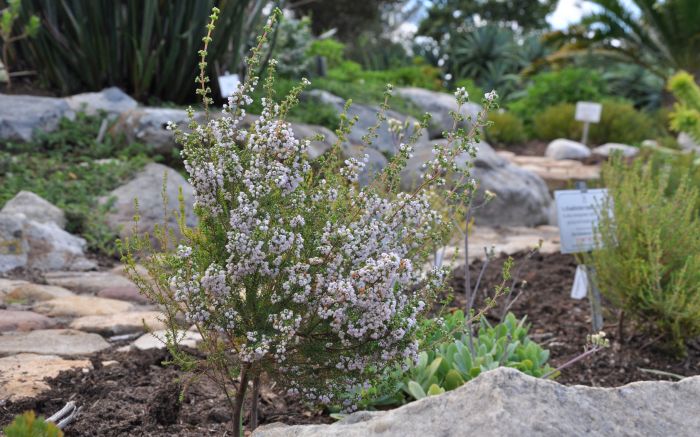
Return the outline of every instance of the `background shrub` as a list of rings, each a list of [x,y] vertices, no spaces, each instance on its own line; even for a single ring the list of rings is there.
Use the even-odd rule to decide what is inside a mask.
[[[532,129],[534,137],[539,140],[548,141],[558,138],[566,138],[579,140],[581,138],[582,124],[574,119],[575,113],[575,105],[570,103],[561,103],[547,108],[543,111],[534,116]]]
[[[700,335],[700,221],[698,217],[698,190],[683,176],[675,189],[670,191],[668,171],[655,172],[653,165],[638,162],[628,167],[618,159],[604,168],[603,177],[612,199],[608,204],[612,209],[614,217],[602,213],[599,229],[599,237],[604,246],[587,256],[587,260],[596,270],[598,283],[602,293],[614,306],[624,311],[626,316],[636,321],[640,330],[651,335],[663,334],[671,346],[681,352],[685,350],[685,341]]]
[[[524,142],[527,138],[525,128],[521,119],[516,115],[510,112],[502,111],[489,113],[489,121],[494,123],[486,128],[486,136],[488,141],[494,144],[507,145],[512,145]]]

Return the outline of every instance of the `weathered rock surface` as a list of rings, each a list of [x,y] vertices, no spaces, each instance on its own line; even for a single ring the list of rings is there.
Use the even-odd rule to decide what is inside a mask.
[[[14,214],[0,213],[0,272],[8,271],[18,267],[24,267],[46,271],[57,270],[88,270],[96,267],[95,263],[86,258],[84,252],[86,241],[63,230],[54,222],[41,223],[27,218],[24,214]]]
[[[108,87],[99,92],[94,92],[84,93],[66,97],[65,100],[69,107],[75,112],[81,111],[89,115],[95,115],[102,111],[113,116],[134,109],[138,106],[138,102],[125,93],[120,89],[116,87]]]
[[[0,309],[0,332],[19,331],[29,331],[39,329],[46,329],[52,327],[55,322],[46,316],[29,311],[20,311]]]
[[[487,226],[535,226],[549,223],[549,211],[552,200],[545,182],[536,174],[512,164],[497,154],[487,143],[483,142],[478,145],[479,149],[470,175],[479,182],[479,198],[488,190],[495,194],[495,198],[475,211],[476,223]],[[423,164],[433,158],[432,148],[433,144],[443,143],[447,140],[437,140],[429,143],[420,143],[416,145],[415,152],[402,173],[402,189],[407,190],[414,188],[421,181],[420,176],[423,172]],[[461,155],[458,159],[461,167],[471,157]],[[475,204],[480,204],[481,200],[477,199]]]
[[[6,295],[5,299],[8,301],[24,302],[29,303],[33,302],[50,300],[56,298],[72,296],[75,294],[74,293],[62,287],[47,285],[28,283],[22,283],[11,288]]]
[[[353,145],[363,144],[362,137],[367,134],[369,128],[376,124],[376,115],[380,108],[360,104],[353,103],[348,112],[348,117],[351,118],[355,116],[359,117],[348,136],[348,141]],[[379,136],[373,140],[372,148],[380,152],[392,155],[396,153],[397,144],[395,144],[394,135],[389,131],[388,126],[385,124],[378,129],[376,133]],[[326,91],[322,90],[313,90],[303,94],[303,98],[309,98],[334,107],[338,113],[342,112],[345,104],[345,100]],[[404,122],[408,120],[411,127],[417,120],[412,117],[390,110],[386,112],[386,117],[390,119],[394,119]],[[421,137],[421,141],[428,141],[429,136],[425,132]],[[412,126],[409,130],[409,136],[412,132]]]
[[[74,319],[69,326],[72,329],[88,332],[92,332],[104,335],[118,335],[144,332],[144,322],[151,330],[160,330],[165,329],[164,323],[160,320],[162,316],[161,312],[150,311],[146,312],[136,312],[120,313],[109,315],[105,315],[85,316]]]
[[[172,122],[183,128],[187,126],[188,120],[186,110],[171,108],[146,107],[140,107],[123,113],[111,129],[112,134],[125,134],[127,140],[132,142],[136,141],[151,147],[155,153],[170,154],[177,147],[174,137],[173,132],[166,129],[168,122]],[[205,118],[203,112],[199,112],[195,115],[199,122],[203,122]]]
[[[96,294],[102,290],[111,287],[131,287],[135,285],[128,279],[122,275],[114,273],[100,271],[90,272],[55,271],[44,274],[48,284],[63,287],[77,293]]]
[[[155,331],[143,335],[133,342],[130,346],[131,349],[145,350],[154,349],[164,349],[165,347],[166,330],[160,330],[159,331]],[[196,347],[197,343],[202,340],[198,332],[194,332],[187,330],[189,331],[178,331],[179,344],[190,347]]]
[[[359,160],[364,160],[366,154],[368,158],[364,168],[360,172],[358,176],[358,182],[360,186],[365,186],[371,181],[375,174],[379,172],[387,166],[388,162],[387,158],[381,153],[375,149],[358,145],[351,145],[343,144],[343,154],[348,157],[353,157]]]
[[[106,288],[97,293],[98,297],[128,301],[145,304],[150,303],[150,301],[147,297],[140,293],[139,289],[134,285],[130,285],[128,286],[115,286]]]
[[[60,119],[65,116],[71,117],[73,115],[67,102],[59,98],[18,95],[12,95],[0,94],[0,142],[8,141],[27,142],[32,139],[34,132],[38,130],[48,132],[55,130]]]
[[[111,209],[106,218],[109,226],[119,233],[120,237],[124,238],[132,235],[135,211],[134,200],[138,199],[138,212],[140,217],[137,230],[140,234],[147,232],[152,233],[156,225],[162,225],[164,216],[162,192],[163,188],[163,178],[166,174],[166,194],[168,201],[168,224],[174,230],[178,232],[179,228],[175,211],[179,211],[178,190],[182,189],[184,199],[186,222],[187,226],[194,226],[197,222],[193,209],[194,191],[191,185],[176,171],[162,164],[150,163],[129,182],[119,187],[100,199],[104,204],[114,197],[114,202]]]
[[[33,311],[53,317],[77,317],[93,315],[106,315],[129,312],[134,306],[127,302],[118,300],[89,296],[69,296],[36,303],[33,307]]]
[[[337,142],[338,138],[331,130],[321,126],[298,123],[291,123],[292,130],[297,139],[310,139],[320,134],[325,138],[322,140],[311,140],[308,152],[309,158],[313,160],[317,158],[330,149]]]
[[[46,223],[53,222],[61,228],[65,228],[66,220],[64,212],[59,208],[34,193],[27,191],[20,191],[17,195],[8,201],[0,211],[0,213],[13,214],[23,214],[27,219],[42,223]]]
[[[109,344],[100,336],[96,334],[67,329],[50,329],[48,330],[36,330],[25,333],[12,333],[0,335],[0,356],[24,353],[31,353],[67,356],[87,355],[108,348]]]
[[[503,367],[483,374],[454,391],[414,402],[397,409],[384,412],[357,412],[332,425],[306,425],[288,426],[281,424],[266,425],[253,432],[253,437],[333,437],[400,436],[404,437],[445,436],[455,437],[529,435],[546,437],[575,436],[696,436],[700,430],[700,414],[697,414],[700,396],[700,376],[692,377],[679,382],[638,382],[617,388],[568,387],[552,381],[533,378],[513,369]]]
[[[449,112],[456,112],[459,108],[454,95],[445,93],[427,90],[422,88],[409,87],[407,88],[398,88],[396,94],[401,97],[408,100],[414,104],[423,112],[430,113],[432,117],[428,131],[431,138],[440,138],[443,131],[450,131],[454,124]],[[471,116],[474,121],[482,107],[475,103],[468,102],[462,106],[461,113],[465,116],[465,120],[461,122],[459,126],[465,129],[471,128],[472,124],[467,118]],[[482,96],[473,96],[471,97],[479,100]]]
[[[591,156],[591,150],[585,145],[575,141],[559,138],[561,139],[556,139],[549,143],[545,152],[545,156],[556,160],[571,159],[584,159]]]
[[[606,157],[610,156],[614,153],[621,153],[625,157],[630,157],[634,156],[639,152],[639,148],[624,144],[616,143],[607,143],[593,149],[592,153]]]
[[[60,372],[75,369],[92,369],[90,360],[67,360],[55,355],[41,355],[29,353],[22,353],[0,359],[0,400],[14,401],[25,398],[35,397],[51,388],[43,379],[56,377]]]

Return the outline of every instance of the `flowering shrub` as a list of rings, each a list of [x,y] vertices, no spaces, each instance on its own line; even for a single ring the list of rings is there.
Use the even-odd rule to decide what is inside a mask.
[[[462,153],[474,154],[479,129],[487,123],[487,110],[494,105],[495,93],[490,94],[470,133],[455,130],[446,146],[436,147],[420,187],[411,193],[398,193],[398,178],[427,119],[420,123],[409,138],[399,125],[395,129],[398,152],[386,168],[366,187],[358,188],[356,181],[367,160],[341,157],[341,143],[354,121],[341,114],[338,142],[330,152],[312,164],[306,154],[310,141],[296,138],[285,118],[308,80],[304,80],[279,102],[273,94],[274,61],[269,73],[262,87],[267,91],[259,118],[247,129],[239,127],[259,79],[251,75],[228,100],[220,116],[200,125],[191,117],[187,132],[172,124],[175,137],[182,146],[185,166],[195,193],[195,208],[200,224],[194,229],[181,228],[184,239],[175,249],[166,229],[157,229],[163,249],[154,252],[149,238],[140,237],[124,242],[125,258],[141,291],[163,306],[169,329],[166,341],[176,361],[186,368],[213,378],[225,391],[237,386],[235,397],[229,397],[235,435],[240,435],[241,411],[249,381],[253,382],[250,426],[255,428],[257,397],[262,374],[306,401],[324,404],[335,402],[351,387],[370,384],[386,368],[417,357],[415,333],[419,318],[433,297],[444,285],[447,270],[438,267],[426,272],[421,267],[447,235],[447,221],[431,207],[431,187],[443,185],[446,173],[456,170],[455,158]],[[179,314],[203,336],[199,347],[207,354],[200,360],[179,348]],[[462,182],[446,195],[455,203],[471,195],[475,187],[465,167]],[[247,62],[249,71],[257,71],[261,50],[276,18],[272,16]],[[211,102],[204,72],[208,36],[201,57],[200,91],[206,111]],[[385,102],[374,126],[364,138],[370,146],[389,106]],[[146,252],[143,261],[151,278],[139,277],[136,272],[136,254]],[[354,409],[354,400],[342,397],[346,411]],[[468,99],[461,89],[456,96],[461,105]],[[455,112],[455,126],[461,116]]]

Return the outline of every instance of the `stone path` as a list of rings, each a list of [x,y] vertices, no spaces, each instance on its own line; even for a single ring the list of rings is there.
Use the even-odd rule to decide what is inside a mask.
[[[571,180],[583,180],[588,181],[600,178],[600,165],[584,165],[581,161],[567,159],[557,160],[549,157],[539,156],[529,156],[515,155],[514,153],[506,151],[499,151],[498,154],[513,163],[525,169],[532,171],[544,179],[550,188],[556,189],[565,187]]]

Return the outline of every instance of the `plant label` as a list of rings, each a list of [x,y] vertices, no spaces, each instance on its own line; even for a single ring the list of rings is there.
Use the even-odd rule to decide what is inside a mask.
[[[607,189],[590,189],[588,190],[565,190],[555,191],[555,198],[560,235],[561,253],[573,253],[589,251],[596,248],[596,241],[595,234],[598,224],[600,209],[604,207],[604,202],[607,196]],[[612,210],[607,213],[612,214]]]
[[[229,74],[227,73],[218,77],[218,82],[222,99],[223,98],[227,98],[235,93],[240,82],[238,74]]]
[[[587,294],[588,288],[588,278],[585,265],[578,265],[576,269],[574,280],[571,291],[571,298],[579,300],[584,298]]]
[[[588,123],[599,123],[600,121],[602,110],[602,105],[598,103],[592,102],[587,102],[581,101],[576,104],[575,116],[575,120]]]

